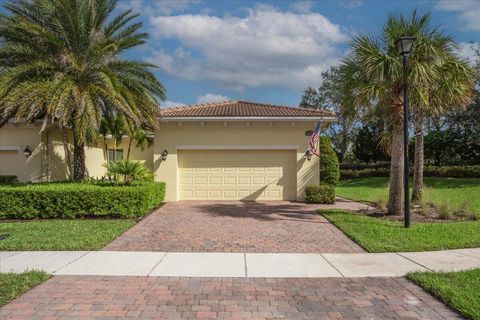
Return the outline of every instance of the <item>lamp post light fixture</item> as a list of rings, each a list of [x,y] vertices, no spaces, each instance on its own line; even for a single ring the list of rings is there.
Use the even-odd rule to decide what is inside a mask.
[[[161,157],[162,161],[166,161],[168,155],[168,151],[167,150],[163,150],[161,154]]]
[[[408,56],[411,52],[416,38],[409,36],[402,36],[395,42],[395,46],[399,53],[403,59],[403,96],[404,114],[403,119],[404,123],[404,227],[409,229],[410,225],[410,216],[409,173],[408,141],[408,122],[409,114],[408,91],[408,83],[407,79],[408,67]]]
[[[305,154],[307,160],[310,161],[312,157],[312,152],[309,150],[307,150]]]
[[[24,151],[25,156],[27,159],[32,155],[32,151],[29,145],[27,145],[24,150],[23,153]]]

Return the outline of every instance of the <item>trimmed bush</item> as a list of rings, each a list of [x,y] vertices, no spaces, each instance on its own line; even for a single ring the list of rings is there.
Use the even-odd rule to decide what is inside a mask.
[[[107,170],[107,176],[114,176],[115,180],[122,181],[124,185],[129,185],[135,181],[153,181],[154,176],[152,171],[148,168],[141,162],[125,159],[123,160],[110,162],[104,165]]]
[[[318,184],[320,185],[310,185],[306,187],[306,202],[308,203],[331,204],[335,202],[335,186],[329,184],[323,183]]]
[[[11,184],[18,183],[17,176],[11,175],[0,175],[0,185],[3,184]]]
[[[424,169],[424,177],[443,177],[466,178],[480,178],[480,165],[474,165],[472,166],[444,166],[440,167],[430,166],[426,166]],[[390,172],[388,168],[379,167],[377,168],[373,168],[358,170],[340,170],[341,179],[344,180],[359,178],[372,177],[388,177]],[[413,175],[413,168],[410,168],[410,175]]]
[[[339,171],[339,165],[337,156],[328,137],[322,136],[319,142],[320,166],[320,182],[323,183],[330,184],[334,186],[338,184],[340,174]]]
[[[104,217],[131,218],[143,216],[159,205],[163,201],[165,192],[165,183],[152,182],[125,186],[102,183],[56,183],[9,186],[0,187],[0,218],[24,219],[45,218],[65,218],[69,219],[85,217]]]

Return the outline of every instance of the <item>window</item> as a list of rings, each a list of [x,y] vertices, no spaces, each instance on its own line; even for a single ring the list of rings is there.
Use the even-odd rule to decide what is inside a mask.
[[[116,161],[123,160],[123,149],[108,149],[108,160],[111,161]]]

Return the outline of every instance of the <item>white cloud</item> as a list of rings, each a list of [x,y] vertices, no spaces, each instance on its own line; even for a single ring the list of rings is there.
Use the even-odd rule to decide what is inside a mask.
[[[457,12],[459,15],[458,19],[460,23],[465,30],[471,31],[475,31],[480,30],[480,3],[476,0],[459,0],[455,1],[447,0],[440,0],[436,6],[436,9],[444,11]]]
[[[186,104],[179,102],[172,101],[168,100],[160,102],[160,107],[163,109],[175,107],[186,106]]]
[[[197,99],[197,103],[204,103],[219,102],[229,100],[229,98],[225,96],[216,94],[208,93],[207,94],[198,96]]]
[[[155,3],[157,7],[161,14],[169,15],[175,12],[182,12],[190,8],[192,4],[198,3],[200,1],[196,0],[157,0]]]
[[[170,15],[176,12],[184,12],[191,8],[192,5],[199,2],[199,0],[130,0],[126,1],[119,1],[119,8],[123,10],[131,9],[135,12],[139,12],[143,14],[151,15],[156,13],[160,13],[162,15]]]
[[[363,0],[336,0],[337,3],[341,6],[348,9],[354,9],[359,7],[363,5]]]
[[[309,0],[306,0],[302,1],[297,1],[291,4],[290,3],[290,8],[298,12],[302,13],[306,13],[311,12],[315,4],[313,1]]]
[[[289,12],[282,12],[270,6],[257,6],[247,11],[246,17],[229,16],[219,17],[202,14],[188,14],[173,16],[159,16],[151,18],[152,34],[158,39],[178,39],[181,45],[172,52],[161,50],[154,51],[150,60],[171,75],[191,80],[208,80],[221,83],[225,87],[242,91],[244,87],[275,85],[298,89],[310,85],[317,85],[321,77],[321,72],[336,62],[340,53],[336,46],[348,39],[340,27],[318,13],[309,13],[301,14]]]
[[[475,65],[475,61],[476,57],[475,54],[476,50],[480,50],[480,45],[471,43],[467,43],[463,42],[459,43],[459,47],[457,51],[457,55],[461,58],[467,60],[472,66]]]

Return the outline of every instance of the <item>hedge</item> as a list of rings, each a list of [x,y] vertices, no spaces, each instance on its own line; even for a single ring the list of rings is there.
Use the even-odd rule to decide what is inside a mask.
[[[472,166],[443,166],[439,167],[433,166],[426,166],[424,169],[424,177],[445,177],[468,178],[480,178],[480,165],[474,165]],[[388,177],[390,172],[389,168],[380,168],[374,169],[352,170],[340,170],[340,179],[345,180],[357,178],[372,177]],[[410,175],[413,175],[413,168],[410,168]]]
[[[320,182],[323,183],[330,184],[334,186],[338,183],[339,177],[339,165],[337,156],[328,137],[322,136],[320,139],[319,147],[320,161]]]
[[[305,191],[306,195],[305,199],[307,203],[331,204],[335,202],[335,186],[330,184],[321,183],[318,185],[311,185],[307,186]]]
[[[143,216],[149,212],[163,201],[165,192],[165,183],[151,182],[128,186],[94,183],[54,183],[0,186],[0,218],[24,219],[45,218],[64,218],[68,219],[86,217],[104,217],[131,218]]]
[[[18,176],[12,175],[0,175],[0,185],[3,184],[13,184],[18,182],[17,177]]]
[[[379,162],[377,163],[341,163],[339,166],[341,171],[344,170],[360,170],[369,169],[390,168],[390,162]]]

